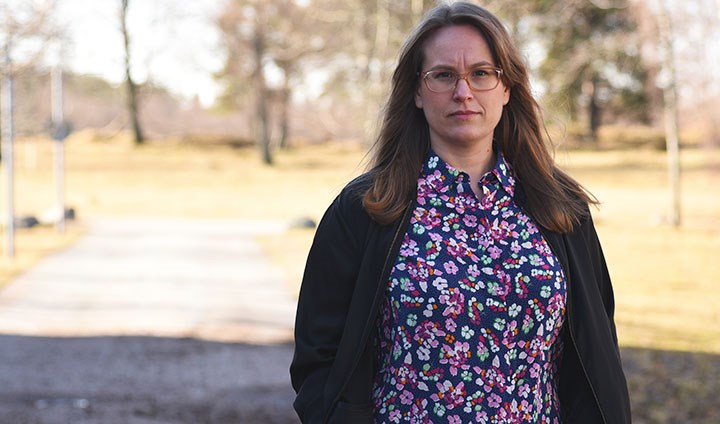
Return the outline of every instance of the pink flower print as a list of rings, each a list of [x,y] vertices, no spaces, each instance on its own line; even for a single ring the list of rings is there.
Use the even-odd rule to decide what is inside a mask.
[[[464,242],[466,242],[468,238],[467,232],[463,229],[459,229],[455,231],[455,238],[456,238]]]
[[[471,264],[467,269],[467,273],[471,276],[477,278],[481,273],[478,268],[477,264]]]
[[[488,406],[489,406],[493,408],[498,408],[501,404],[502,400],[500,396],[499,395],[495,393],[491,393],[488,398]]]
[[[453,386],[451,382],[446,380],[444,383],[436,383],[436,387],[438,388],[438,392],[430,396],[435,402],[442,400],[444,401],[448,409],[453,409],[454,407],[462,405],[464,402],[464,397],[466,393],[464,387],[464,383],[460,382],[457,386]]]
[[[443,240],[443,236],[438,233],[434,232],[430,232],[429,235],[430,239],[434,242],[436,243],[444,241]]]
[[[457,325],[455,321],[451,318],[447,318],[445,323],[445,327],[450,333],[455,332]]]
[[[392,422],[395,423],[399,423],[401,418],[402,418],[401,413],[401,411],[397,410],[390,411],[388,415],[388,419]]]
[[[504,226],[506,230],[506,237],[515,238],[515,239],[519,237],[519,233],[516,230],[517,225],[513,223],[508,223],[507,221],[503,221]]]
[[[406,237],[403,243],[399,252],[401,256],[406,257],[417,256],[419,249],[416,242],[410,238],[406,235]]]
[[[425,178],[420,178],[418,181],[418,190],[419,194],[418,198],[423,197],[431,197],[427,195],[433,192],[433,190],[437,191],[441,191],[443,184],[443,180],[444,178],[442,174],[439,170],[435,170],[434,172],[425,176]]]
[[[530,393],[530,385],[526,383],[522,385],[521,384],[519,391],[518,390],[518,395],[522,398],[527,398]]]
[[[519,407],[519,411],[525,411],[525,416],[528,417],[529,417],[529,412],[531,412],[531,406],[527,400],[522,400]]]
[[[406,363],[403,363],[400,367],[396,369],[394,373],[395,379],[395,388],[402,391],[407,384],[414,388],[417,383],[417,373],[415,369],[407,361],[411,358],[409,353],[406,358]]]
[[[495,295],[499,297],[504,301],[506,297],[510,291],[512,286],[511,281],[511,276],[506,271],[499,270],[496,275],[499,283],[496,287],[495,291]]]
[[[446,393],[450,391],[452,387],[452,383],[451,382],[446,380],[442,383],[438,382],[436,384],[437,392],[432,394],[431,396],[430,396],[432,400],[436,401],[436,402],[442,399],[444,399]]]
[[[508,325],[505,330],[503,334],[503,344],[509,349],[514,348],[516,344],[515,340],[518,334],[517,321],[512,320]]]
[[[477,299],[472,298],[470,304],[469,302],[470,309],[468,313],[471,322],[476,325],[480,324],[481,320],[481,313],[484,308],[482,304],[478,303]]]
[[[477,217],[474,215],[468,214],[464,216],[463,221],[466,227],[468,227],[471,229],[475,228],[477,225]]]
[[[432,424],[428,417],[429,416],[428,403],[427,399],[422,398],[420,399],[416,399],[411,408],[410,413],[410,422],[414,424]]]
[[[413,401],[414,397],[412,393],[406,390],[402,390],[404,391],[400,394],[400,400],[403,405],[411,405]]]
[[[439,323],[435,323],[426,320],[418,326],[416,327],[415,331],[414,340],[425,346],[433,347],[437,347],[439,343],[436,339],[438,337],[444,337],[446,334],[440,327]]]
[[[472,368],[479,376],[475,381],[476,384],[483,389],[486,393],[490,393],[495,385],[495,381],[498,377],[498,372],[495,368],[491,368],[485,369],[476,366]]]
[[[418,258],[415,263],[410,263],[408,267],[408,273],[410,277],[414,280],[427,280],[430,274],[430,268],[427,264],[424,259]]]
[[[417,355],[418,359],[422,361],[426,361],[430,359],[430,351],[429,347],[424,346],[420,346],[417,351]]]
[[[463,243],[459,243],[455,239],[451,239],[447,242],[448,244],[448,252],[452,257],[457,258],[461,258],[467,255],[468,251],[467,245]]]
[[[455,415],[451,415],[453,416],[448,416],[448,424],[461,424],[461,420],[459,416]]]
[[[458,268],[456,265],[453,261],[449,261],[443,264],[446,273],[453,275],[457,274]]]
[[[417,212],[415,216],[417,221],[423,225],[427,229],[431,229],[436,226],[438,226],[441,222],[441,218],[440,220],[439,214],[435,208],[431,208],[430,210],[421,210],[421,213],[418,217]]]
[[[435,289],[439,291],[443,291],[444,290],[448,287],[448,283],[446,279],[441,277],[438,277],[434,279],[432,284]]]
[[[531,366],[530,370],[530,374],[531,378],[536,379],[540,375],[542,368],[539,363],[535,363]]]
[[[443,355],[440,360],[440,364],[448,364],[450,367],[450,372],[453,376],[457,376],[458,369],[465,370],[469,369],[470,365],[466,363],[470,356],[471,356],[469,343],[465,342],[456,341],[453,346],[444,344],[442,348],[442,353]]]
[[[450,288],[447,294],[442,294],[439,298],[440,303],[447,305],[443,312],[443,316],[451,316],[454,318],[463,313],[464,309],[464,296],[461,291],[456,288]]]
[[[539,231],[534,222],[530,221],[528,221],[527,224],[526,229],[528,232],[528,234],[532,235],[538,233]]]
[[[477,423],[486,424],[489,422],[489,419],[486,411],[478,411],[475,416],[475,420]]]
[[[490,247],[489,246],[488,253],[489,253],[491,258],[494,259],[499,259],[502,252],[502,251],[500,248],[494,245]]]
[[[521,246],[518,240],[514,240],[511,244],[510,248],[512,252],[516,254],[520,252],[521,248]]]
[[[480,201],[480,205],[482,209],[487,210],[492,209],[494,205],[493,204],[495,200],[495,196],[496,192],[495,191],[491,191],[485,186],[483,186],[483,195]]]

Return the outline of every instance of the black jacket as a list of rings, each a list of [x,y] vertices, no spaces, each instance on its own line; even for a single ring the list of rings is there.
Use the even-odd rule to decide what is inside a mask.
[[[363,424],[372,423],[372,403],[371,394],[374,376],[373,338],[377,316],[390,272],[395,260],[414,205],[409,204],[403,219],[385,227],[373,221],[362,207],[361,196],[371,179],[365,174],[347,185],[327,210],[318,228],[308,257],[300,294],[295,326],[295,354],[290,370],[292,383],[297,395],[294,406],[303,423],[322,423]],[[625,424],[631,422],[627,387],[621,364],[613,318],[614,306],[613,291],[603,255],[589,212],[586,219],[569,234],[559,234],[541,228],[542,232],[561,264],[568,283],[568,320],[563,332],[565,348],[559,371],[558,387],[564,424]],[[516,201],[522,208],[523,200],[522,190],[516,190]]]

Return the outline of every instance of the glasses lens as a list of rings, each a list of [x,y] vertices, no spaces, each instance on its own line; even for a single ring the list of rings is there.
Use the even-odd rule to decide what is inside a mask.
[[[499,74],[497,70],[492,68],[479,68],[464,75],[460,75],[451,71],[431,71],[425,74],[424,79],[429,90],[440,93],[454,90],[458,81],[463,78],[470,86],[474,91],[485,91],[494,89],[499,83]]]
[[[498,85],[499,81],[498,74],[495,69],[487,68],[480,68],[468,73],[467,80],[473,89],[479,91],[485,91],[494,89]]]
[[[457,74],[447,71],[433,71],[426,74],[425,81],[428,87],[431,91],[438,92],[443,92],[452,90],[454,88],[458,78]]]

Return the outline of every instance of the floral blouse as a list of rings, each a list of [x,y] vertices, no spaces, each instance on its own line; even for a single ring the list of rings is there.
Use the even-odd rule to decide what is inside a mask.
[[[560,265],[533,221],[514,202],[515,181],[510,166],[498,152],[495,167],[481,178],[482,197],[478,198],[472,191],[468,175],[455,169],[430,151],[418,180],[417,204],[390,276],[380,319],[377,344],[379,367],[373,391],[375,422],[380,423],[560,423],[560,411],[555,378],[556,365],[562,350],[559,334],[564,321],[566,300],[566,285]]]

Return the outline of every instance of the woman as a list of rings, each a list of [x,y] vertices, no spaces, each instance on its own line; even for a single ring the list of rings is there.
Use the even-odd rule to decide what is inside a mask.
[[[350,183],[329,207],[317,231],[306,265],[296,319],[296,350],[291,369],[292,383],[298,394],[294,406],[304,423],[469,422],[621,424],[630,422],[628,395],[613,320],[614,300],[609,276],[588,208],[595,201],[577,182],[557,168],[546,148],[538,106],[531,94],[527,68],[498,18],[482,8],[465,2],[439,6],[429,12],[403,46],[370,171]]]

